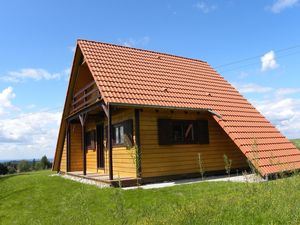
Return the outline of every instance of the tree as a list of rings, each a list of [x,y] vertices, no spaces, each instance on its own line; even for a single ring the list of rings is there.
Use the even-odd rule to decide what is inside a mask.
[[[41,165],[42,169],[47,169],[51,167],[51,164],[48,159],[46,155],[44,155],[41,159],[40,163],[41,161]]]
[[[32,166],[32,170],[36,170],[36,161],[37,160],[33,159],[32,164],[31,168]]]
[[[8,172],[8,174],[13,174],[17,172],[16,168],[13,166],[7,166]]]
[[[5,164],[0,163],[0,175],[4,175],[8,173],[8,169],[7,166],[3,165]]]
[[[30,163],[28,161],[24,160],[23,160],[19,162],[18,167],[18,171],[21,172],[26,172],[30,171]]]

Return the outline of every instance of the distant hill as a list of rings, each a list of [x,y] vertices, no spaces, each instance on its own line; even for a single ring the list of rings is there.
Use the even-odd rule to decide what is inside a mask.
[[[34,159],[23,159],[17,160],[13,159],[9,160],[1,160],[0,158],[0,163],[10,162],[17,163],[23,160],[31,161]],[[51,162],[53,162],[53,158],[48,158],[49,162],[53,163]],[[35,159],[37,162],[41,160],[39,159]]]

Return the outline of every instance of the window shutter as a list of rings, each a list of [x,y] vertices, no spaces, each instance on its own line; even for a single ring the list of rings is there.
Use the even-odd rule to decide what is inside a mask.
[[[106,149],[108,146],[108,133],[107,135],[108,130],[108,126],[105,126],[104,129],[104,139],[106,144],[105,145]]]
[[[95,130],[92,130],[90,136],[91,134],[91,148],[94,149],[95,149],[96,145],[95,147],[95,138],[96,134],[95,136]]]
[[[168,119],[158,119],[158,134],[159,144],[162,145],[168,145],[172,144],[173,140],[172,131],[173,127],[172,124],[172,120]]]
[[[196,121],[193,121],[194,135],[194,143],[197,144],[199,143],[199,123],[196,119]]]
[[[201,144],[209,144],[209,136],[208,121],[206,120],[199,120],[198,123],[198,135],[197,133],[198,137],[198,143]]]
[[[124,134],[126,139],[128,138],[128,140],[126,141],[130,142],[128,143],[128,147],[132,147],[133,145],[133,120],[131,119],[129,120],[124,121]]]

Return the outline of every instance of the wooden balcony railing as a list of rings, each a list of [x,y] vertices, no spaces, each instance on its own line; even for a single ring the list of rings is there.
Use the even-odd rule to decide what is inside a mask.
[[[73,113],[95,102],[100,96],[100,94],[97,86],[95,82],[94,81],[88,84],[73,95],[72,106],[71,113]]]

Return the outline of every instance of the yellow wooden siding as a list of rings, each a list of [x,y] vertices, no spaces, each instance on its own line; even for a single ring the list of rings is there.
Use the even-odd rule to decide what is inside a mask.
[[[80,67],[79,70],[79,71],[74,88],[74,94],[75,94],[81,89],[93,81],[94,81],[94,79],[92,75],[89,70],[89,68],[85,65]]]
[[[81,125],[79,124],[71,124],[70,131],[70,140],[71,144],[70,149],[70,159],[71,161],[70,165],[71,167],[71,171],[82,171],[83,169],[83,157],[81,139]]]
[[[124,147],[113,147],[113,172],[115,177],[136,177],[136,170],[134,158],[134,149],[129,150]],[[71,171],[75,171],[82,170],[81,130],[81,124],[74,124],[71,128]],[[87,172],[91,172],[93,173],[97,172],[103,174],[109,174],[109,157],[108,150],[105,146],[104,151],[105,168],[101,169],[97,168],[97,142],[95,148],[87,150],[86,156],[87,168]],[[134,113],[134,109],[124,109],[113,112],[112,123],[115,124],[129,119],[133,119]],[[99,122],[88,120],[86,126],[86,131],[94,130]],[[107,126],[107,120],[105,117],[104,126]],[[105,140],[103,145],[106,146]]]
[[[136,167],[134,161],[134,151],[133,149],[129,150],[124,147],[113,147],[113,170],[114,176],[127,177],[136,177]],[[134,126],[134,109],[122,109],[122,110],[115,112],[113,112],[112,117],[112,124],[115,124],[129,119],[133,119],[133,128]],[[108,174],[109,168],[109,160],[108,149],[105,149],[105,170]],[[105,122],[105,126],[107,126],[107,119]]]
[[[66,142],[67,144],[66,137],[64,141],[62,156],[61,157],[60,167],[60,171],[65,172],[67,171],[67,155],[66,151],[67,153],[66,148],[67,148],[66,146]]]
[[[97,145],[95,141],[95,148],[93,149],[88,149],[86,152],[86,156],[87,172],[91,172],[96,173],[97,171]],[[96,130],[96,123],[92,121],[88,121],[86,125],[86,131],[95,130]]]
[[[142,166],[142,177],[149,177],[193,173],[199,172],[198,153],[201,153],[203,165],[205,171],[216,171],[225,169],[224,154],[228,156],[228,158],[232,160],[232,169],[247,167],[247,162],[245,157],[237,147],[216,122],[207,113],[198,114],[195,112],[190,112],[186,113],[181,111],[172,112],[168,110],[161,110],[157,112],[153,110],[144,110],[141,114],[140,119],[141,146],[142,158],[141,164]],[[157,123],[157,118],[180,119],[194,120],[199,119],[208,119],[209,127],[209,134],[210,142],[209,144],[161,145],[158,144]]]

